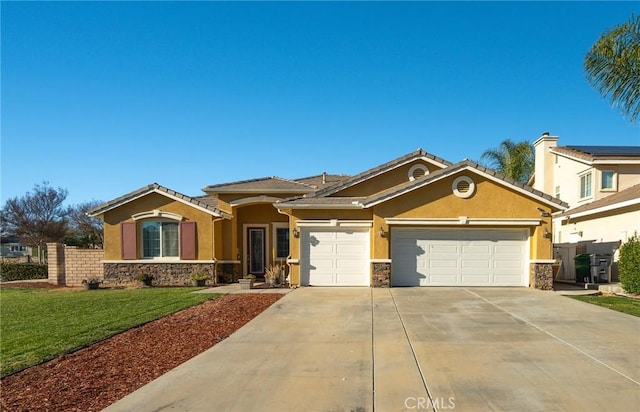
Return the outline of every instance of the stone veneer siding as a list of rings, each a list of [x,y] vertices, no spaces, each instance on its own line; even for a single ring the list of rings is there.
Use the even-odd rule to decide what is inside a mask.
[[[536,289],[545,290],[553,290],[553,268],[551,263],[530,263],[530,286]]]
[[[105,286],[135,286],[140,283],[135,278],[140,274],[149,274],[153,275],[152,285],[157,286],[181,286],[190,285],[189,275],[196,269],[202,269],[210,275],[210,279],[206,281],[206,285],[214,285],[214,277],[215,263],[188,263],[184,262],[168,263],[131,263],[119,262],[117,263],[104,263],[104,278]]]
[[[374,287],[387,288],[391,286],[391,263],[372,263],[372,276],[373,274],[372,285]]]
[[[216,275],[218,283],[231,283],[235,282],[240,278],[240,273],[241,263],[217,263],[217,271]]]

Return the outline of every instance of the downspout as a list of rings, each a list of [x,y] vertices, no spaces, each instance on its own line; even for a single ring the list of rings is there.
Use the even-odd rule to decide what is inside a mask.
[[[224,217],[220,217],[218,218],[214,218],[211,223],[212,223],[212,259],[214,262],[214,284],[217,285],[218,283],[218,272],[217,270],[218,260],[215,255],[215,222],[219,221],[224,219]]]
[[[289,284],[289,288],[292,288],[291,281],[292,266],[291,259],[291,254],[289,254],[286,259],[286,264],[289,268],[288,273]],[[291,223],[291,215],[281,211],[281,210],[274,205],[274,206],[280,215],[281,214],[287,216],[289,219],[289,226]]]

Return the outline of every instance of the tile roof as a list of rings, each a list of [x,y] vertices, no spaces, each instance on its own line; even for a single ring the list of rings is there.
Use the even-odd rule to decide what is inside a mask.
[[[638,184],[626,189],[589,203],[563,212],[564,213],[558,215],[558,217],[575,215],[576,214],[592,211],[603,208],[609,208],[611,209],[616,208],[616,205],[631,201],[638,200],[640,203],[640,184]],[[624,205],[620,205],[621,208]]]
[[[352,186],[390,170],[417,159],[426,158],[431,160],[446,167],[451,165],[451,163],[443,159],[430,154],[420,148],[415,151],[388,162],[365,171],[347,179],[341,183],[332,186],[324,189],[320,189],[310,196],[326,196]]]
[[[96,216],[153,192],[160,192],[168,195],[176,199],[185,203],[190,204],[218,217],[228,216],[224,212],[220,211],[217,207],[213,205],[211,201],[207,199],[190,197],[155,183],[151,184],[136,190],[105,203],[87,212],[87,215],[92,216]]]
[[[271,177],[266,177],[219,184],[209,185],[202,189],[204,192],[221,193],[248,193],[252,192],[271,193],[309,193],[317,190],[311,185],[306,183],[273,176]]]
[[[302,178],[292,179],[297,182],[309,185],[315,188],[323,188],[335,184],[340,183],[350,178],[352,176],[340,174],[320,174],[322,175],[311,176]]]
[[[298,198],[293,198],[281,201],[274,204],[277,208],[283,208],[292,207],[296,208],[315,207],[321,208],[324,207],[347,208],[362,208],[362,202],[367,199],[364,197],[302,197]]]

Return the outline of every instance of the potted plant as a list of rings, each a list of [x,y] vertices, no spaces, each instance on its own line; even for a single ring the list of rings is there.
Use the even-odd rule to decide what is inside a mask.
[[[240,287],[241,290],[253,289],[253,283],[255,280],[255,275],[249,274],[250,275],[246,275],[241,279],[239,279]]]
[[[135,279],[140,282],[141,282],[143,286],[147,286],[148,287],[152,286],[152,280],[154,279],[153,275],[146,273],[141,273],[137,275]]]
[[[205,286],[206,280],[210,277],[208,273],[203,269],[199,268],[192,271],[189,277],[189,278],[191,282],[192,286]]]
[[[101,282],[102,282],[99,278],[91,277],[93,278],[83,279],[82,283],[85,289],[89,290],[93,290],[98,289]]]

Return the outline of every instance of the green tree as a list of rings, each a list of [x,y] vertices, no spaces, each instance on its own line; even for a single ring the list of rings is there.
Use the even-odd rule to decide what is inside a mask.
[[[604,97],[610,98],[612,105],[618,108],[633,123],[639,120],[640,110],[640,18],[632,15],[629,20],[605,32],[591,48],[585,56],[584,67],[589,84],[596,89]]]
[[[621,246],[619,254],[618,268],[621,285],[625,291],[636,294],[640,294],[640,239],[636,233]]]
[[[20,238],[23,243],[38,246],[38,257],[41,264],[45,242],[59,241],[63,238],[67,230],[67,220],[68,210],[62,204],[66,198],[67,190],[60,188],[52,188],[46,181],[41,184],[35,184],[32,192],[27,192],[24,196],[8,199],[2,209],[2,226],[3,230]]]
[[[526,183],[532,174],[534,169],[534,149],[531,143],[525,141],[519,142],[515,142],[510,139],[506,139],[496,148],[489,149],[484,152],[481,157],[481,161],[488,167],[492,168],[505,176],[522,183]]]

